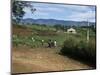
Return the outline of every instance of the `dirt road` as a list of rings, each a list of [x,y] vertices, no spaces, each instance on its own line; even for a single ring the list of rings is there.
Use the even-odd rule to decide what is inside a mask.
[[[12,72],[15,73],[35,72],[42,72],[51,71],[55,71],[70,70],[74,70],[83,69],[87,69],[92,68],[87,65],[80,62],[67,57],[63,56],[57,53],[59,53],[59,50],[55,48],[29,48],[31,49],[27,48],[23,48],[25,47],[21,48],[20,47],[18,48],[13,48],[12,51]]]

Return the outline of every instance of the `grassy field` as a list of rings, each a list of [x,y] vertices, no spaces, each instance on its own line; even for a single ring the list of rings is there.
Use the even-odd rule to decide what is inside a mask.
[[[14,45],[18,46],[23,45],[23,46],[26,45],[32,47],[37,47],[41,46],[41,40],[44,40],[46,44],[49,39],[53,40],[57,40],[58,47],[59,46],[61,46],[65,40],[67,35],[65,33],[61,32],[57,33],[55,28],[51,27],[45,27],[41,29],[42,25],[41,28],[39,25],[39,27],[35,25],[31,26],[23,26],[25,27],[21,26],[17,26],[15,25],[13,29],[13,37],[12,35],[13,39],[12,37],[13,41],[12,41]],[[32,39],[33,37],[35,41],[33,43]],[[49,30],[46,30],[47,29]]]
[[[36,72],[53,71],[71,70],[87,69],[91,69],[95,68],[96,62],[95,64],[96,56],[96,40],[95,36],[96,36],[95,32],[92,31],[92,29],[90,29],[90,40],[87,44],[87,37],[86,39],[87,33],[87,28],[76,28],[77,34],[70,34],[66,33],[67,29],[66,31],[60,30],[57,31],[53,26],[49,26],[33,25],[13,25],[12,32],[13,30],[12,36],[12,40],[13,46],[12,51],[13,49],[12,56],[12,69],[13,73],[30,72]],[[49,39],[58,41],[57,42],[57,47],[55,48],[48,48],[48,44],[47,43]],[[87,60],[80,61],[80,58],[82,59],[87,57]],[[41,40],[44,40],[44,45],[42,46]],[[88,64],[83,62],[88,60],[89,59],[91,60],[87,62],[89,63]],[[31,39],[34,38],[34,41]],[[79,60],[76,60],[77,57]],[[81,55],[83,57],[80,57]],[[75,58],[75,59],[73,58],[74,56]],[[25,67],[27,68],[22,68]],[[94,63],[91,63],[92,62]],[[48,66],[49,65],[51,66]]]
[[[34,42],[35,44],[38,48],[41,43],[41,40],[45,40],[46,43],[49,39],[53,40],[57,40],[58,44],[57,42],[58,46],[62,46],[65,40],[69,38],[67,37],[71,37],[69,36],[74,37],[77,39],[84,39],[86,42],[87,29],[81,28],[82,29],[77,29],[77,34],[73,35],[74,34],[70,34],[64,33],[64,32],[60,30],[60,32],[57,32],[55,28],[51,26],[47,26],[49,27],[45,26],[29,25],[24,26],[20,25],[14,25],[13,28],[13,36],[12,37],[13,41],[12,39],[13,44],[17,46],[17,45],[21,45],[34,46]],[[91,38],[95,39],[95,33],[94,32],[90,30],[90,40]],[[32,41],[32,36],[35,40],[35,42]]]

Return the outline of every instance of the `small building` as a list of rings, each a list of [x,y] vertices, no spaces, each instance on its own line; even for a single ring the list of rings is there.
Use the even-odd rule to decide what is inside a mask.
[[[76,34],[76,30],[73,28],[69,28],[68,30],[67,28],[67,33],[69,33]]]

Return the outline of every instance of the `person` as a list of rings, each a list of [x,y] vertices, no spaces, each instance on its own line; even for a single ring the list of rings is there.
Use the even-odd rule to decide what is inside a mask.
[[[57,45],[57,43],[55,39],[54,41],[54,47],[58,46]]]
[[[35,42],[35,40],[32,36],[32,41]]]
[[[42,46],[44,45],[44,40],[41,40]]]
[[[52,42],[50,38],[48,42],[48,47],[50,47],[51,49],[52,43],[51,45]]]

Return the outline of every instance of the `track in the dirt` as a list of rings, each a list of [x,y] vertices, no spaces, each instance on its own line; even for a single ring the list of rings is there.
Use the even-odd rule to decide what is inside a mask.
[[[27,48],[13,48],[12,55],[12,72],[15,73],[19,73],[34,72],[42,72],[53,71],[57,71],[70,70],[87,69],[92,68],[87,65],[80,62],[64,56],[58,54],[59,52],[59,50],[55,48],[32,48],[34,49],[30,48],[31,49]]]

